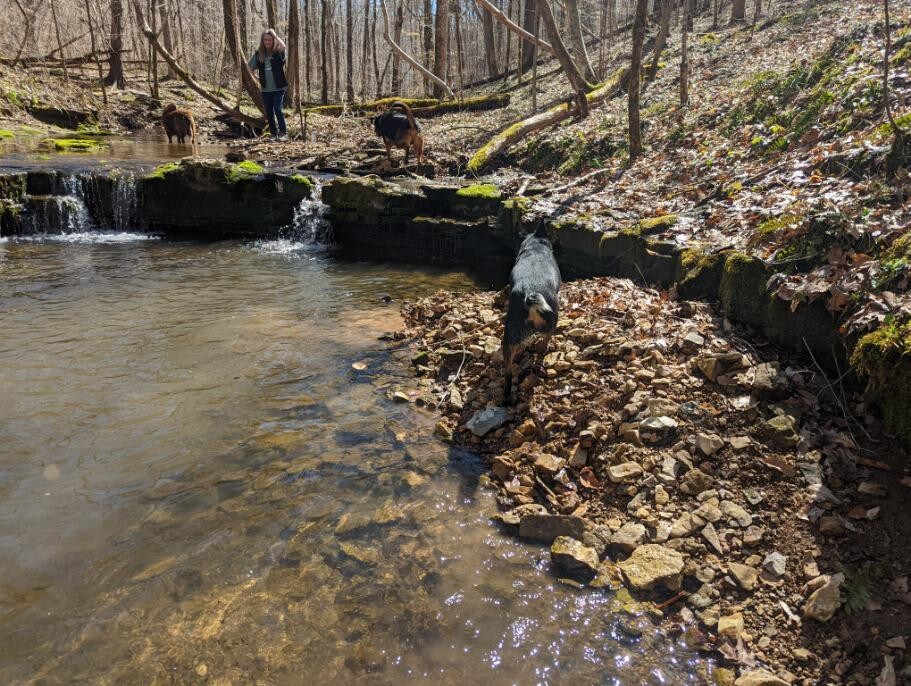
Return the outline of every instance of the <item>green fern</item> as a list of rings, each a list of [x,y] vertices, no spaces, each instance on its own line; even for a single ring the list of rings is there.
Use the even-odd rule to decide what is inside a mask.
[[[882,564],[876,563],[866,563],[852,573],[847,574],[841,588],[843,608],[847,614],[852,615],[862,611],[871,597],[873,590],[885,575],[885,570]]]

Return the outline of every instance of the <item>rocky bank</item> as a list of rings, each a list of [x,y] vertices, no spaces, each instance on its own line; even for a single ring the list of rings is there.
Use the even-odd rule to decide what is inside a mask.
[[[438,435],[487,457],[489,486],[497,491],[503,527],[517,536],[549,545],[555,574],[589,592],[630,591],[660,618],[655,627],[707,653],[707,682],[722,684],[895,684],[911,678],[911,664],[905,651],[911,620],[908,555],[898,543],[911,529],[902,501],[910,482],[899,443],[884,433],[866,413],[861,398],[850,395],[809,360],[787,359],[762,341],[749,343],[730,322],[708,304],[674,300],[668,292],[644,289],[628,281],[602,278],[564,284],[560,324],[549,351],[526,350],[516,405],[503,406],[500,342],[504,293],[440,294],[402,308],[414,343],[409,352],[418,378],[414,388],[398,390],[395,399],[440,407]]]

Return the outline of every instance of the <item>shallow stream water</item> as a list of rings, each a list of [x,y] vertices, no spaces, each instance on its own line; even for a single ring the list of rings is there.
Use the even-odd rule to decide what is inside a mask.
[[[334,683],[637,684],[686,683],[692,657],[655,633],[647,620],[622,613],[612,593],[563,586],[551,571],[546,549],[507,538],[490,521],[496,503],[478,484],[478,461],[433,439],[434,415],[387,399],[387,391],[411,380],[407,363],[386,351],[377,336],[401,326],[397,304],[382,304],[381,294],[400,301],[437,290],[484,287],[464,273],[338,262],[293,241],[196,243],[155,240],[138,234],[84,234],[0,243],[0,676],[1,683]],[[351,370],[356,360],[368,363],[363,373]]]

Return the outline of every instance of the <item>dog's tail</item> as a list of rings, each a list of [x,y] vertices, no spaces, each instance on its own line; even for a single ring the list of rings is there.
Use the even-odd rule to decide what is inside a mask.
[[[410,127],[414,130],[419,130],[419,127],[413,115],[413,112],[408,104],[401,101],[395,101],[388,107],[391,109],[398,108],[404,111],[408,120]]]
[[[542,294],[538,293],[531,293],[526,296],[525,301],[525,305],[529,312],[533,312],[538,314],[549,313],[553,311]]]

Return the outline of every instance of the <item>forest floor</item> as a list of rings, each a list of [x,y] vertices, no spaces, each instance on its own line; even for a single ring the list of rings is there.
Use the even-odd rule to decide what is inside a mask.
[[[778,353],[754,333],[729,323],[709,306],[614,279],[567,283],[561,296],[564,310],[553,347],[522,379],[519,402],[482,438],[467,427],[478,412],[500,401],[500,306],[494,293],[437,296],[405,308],[410,332],[427,353],[417,365],[420,378],[405,396],[440,406],[444,436],[489,457],[506,527],[522,529],[522,520],[574,530],[561,516],[583,520],[586,546],[596,551],[595,580],[609,586],[619,578],[615,563],[644,541],[686,556],[681,597],[664,608],[661,627],[716,657],[714,683],[733,683],[733,673],[769,668],[785,681],[756,679],[742,684],[911,684],[911,551],[911,478],[906,455],[873,419],[861,395],[807,360]],[[644,153],[629,166],[624,96],[594,108],[590,117],[540,131],[513,148],[488,177],[512,194],[524,187],[531,216],[583,220],[603,230],[620,229],[643,218],[672,215],[653,235],[708,251],[742,250],[780,269],[773,286],[794,307],[821,300],[850,336],[911,316],[911,180],[905,163],[892,178],[883,172],[893,135],[882,110],[882,18],[879,3],[794,1],[754,25],[711,27],[710,19],[697,21],[691,41],[690,105],[678,107],[679,37],[675,31],[642,98]],[[7,69],[0,76],[0,131],[47,130],[28,110],[45,107],[97,113],[95,126],[117,132],[159,129],[160,104],[171,101],[192,110],[206,139],[231,134],[216,110],[180,83],[163,81],[160,101],[151,99],[139,74],[133,90],[112,92],[106,108],[88,70],[68,77],[80,87],[64,87],[61,74]],[[230,144],[249,158],[307,169],[355,169],[373,166],[384,174],[415,172],[381,164],[382,150],[367,116],[308,115],[305,141],[296,115],[288,113],[293,141],[232,140]],[[519,84],[514,76],[464,94],[511,93],[510,106],[492,111],[449,114],[423,121],[427,155],[437,177],[459,177],[471,155],[498,131],[532,113],[529,74]],[[891,87],[899,124],[911,130],[911,10],[905,5],[894,7]],[[536,103],[539,111],[566,97],[565,79],[548,63],[538,68]],[[627,51],[592,52],[601,74],[611,74],[629,60]],[[586,550],[555,558],[586,574]],[[655,598],[658,603],[675,598],[669,590]]]

